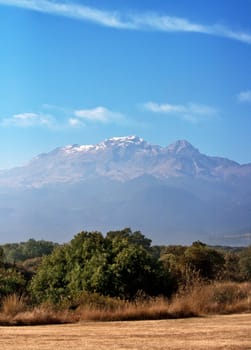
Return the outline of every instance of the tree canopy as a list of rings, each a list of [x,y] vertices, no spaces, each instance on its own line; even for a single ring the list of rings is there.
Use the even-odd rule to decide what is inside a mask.
[[[169,295],[172,293],[168,284],[168,274],[164,269],[162,263],[156,259],[150,250],[150,241],[142,235],[139,231],[133,232],[129,229],[119,231],[113,231],[108,233],[105,238],[100,232],[89,232],[83,231],[76,235],[72,241],[68,244],[57,248],[50,256],[45,257],[36,275],[33,279],[31,285],[31,290],[35,298],[39,300],[51,300],[55,302],[60,301],[61,298],[70,298],[84,291],[99,293],[103,295],[127,298],[132,298],[140,290],[150,295],[164,294]]]

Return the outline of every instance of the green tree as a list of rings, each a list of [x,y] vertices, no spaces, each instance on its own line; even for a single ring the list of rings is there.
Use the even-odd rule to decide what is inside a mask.
[[[113,279],[112,295],[128,298],[132,297],[140,290],[141,290],[150,295],[154,295],[167,292],[162,284],[160,279],[160,275],[163,271],[160,264],[141,246],[128,245],[121,249],[115,257],[111,267]]]
[[[4,262],[4,252],[3,248],[0,247],[0,267],[3,266]]]
[[[67,276],[68,286],[72,293],[78,293],[83,290],[105,294],[105,291],[109,291],[109,275],[108,266],[109,252],[107,252],[106,241],[100,232],[89,232],[83,231],[76,235],[67,248],[67,268],[68,266]]]
[[[24,278],[20,272],[13,268],[0,268],[0,299],[5,296],[9,294],[18,293],[22,294],[25,290],[26,282]]]
[[[33,278],[30,285],[30,291],[38,303],[47,300],[56,303],[65,298],[70,294],[68,287],[67,274],[68,270],[67,261],[67,246],[62,246],[55,249],[51,255],[44,257],[41,264],[38,269],[37,274]]]
[[[251,246],[249,246],[249,247],[243,250],[240,254],[239,264],[240,272],[242,279],[247,280],[251,280]]]
[[[238,281],[240,281],[242,278],[240,269],[240,265],[239,260],[240,262],[240,258],[239,254],[235,253],[236,252],[228,251],[230,252],[226,252],[224,256],[225,259],[224,272],[223,276],[225,280]]]
[[[150,251],[151,245],[152,240],[146,237],[139,231],[132,232],[131,228],[125,228],[125,229],[117,231],[109,231],[106,236],[107,240],[121,239],[121,240],[125,239],[129,241],[129,243],[130,243],[137,246],[141,246],[145,249]]]
[[[199,241],[195,242],[189,247],[185,250],[184,255],[184,264],[193,271],[198,272],[201,278],[214,279],[223,271],[225,261],[224,259],[224,255],[220,252],[214,249],[209,247],[205,244]]]
[[[80,294],[84,291],[97,293],[109,296],[118,296],[124,298],[131,298],[140,290],[152,295],[171,293],[171,287],[168,274],[163,268],[163,264],[151,254],[149,244],[146,238],[137,232],[135,235],[127,229],[121,231],[111,232],[104,238],[100,232],[87,232],[85,231],[78,233],[70,243],[62,247],[57,248],[50,256],[44,258],[38,270],[31,283],[31,292],[37,301],[50,300],[56,303],[65,298],[71,299]]]

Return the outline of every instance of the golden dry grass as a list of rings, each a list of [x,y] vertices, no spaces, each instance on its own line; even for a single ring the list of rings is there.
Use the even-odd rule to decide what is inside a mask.
[[[144,300],[139,299],[134,302],[118,304],[115,308],[104,307],[100,308],[95,306],[89,307],[88,304],[85,304],[77,310],[78,318],[80,320],[112,321],[146,320],[157,319],[184,318],[194,316],[209,315],[247,312],[251,311],[251,283],[220,282],[215,282],[210,284],[197,283],[183,291],[178,293],[170,300],[163,298],[152,298]]]
[[[85,322],[72,325],[59,325],[28,327],[0,327],[0,348],[3,350],[50,350],[56,348],[63,350],[69,349],[80,350],[165,350],[170,349],[179,350],[183,349],[194,350],[206,349],[251,350],[251,314],[237,314],[235,315],[211,316],[203,318],[197,318],[170,320],[117,322]]]
[[[26,305],[23,297],[16,294],[10,294],[12,295],[7,295],[7,296],[3,298],[2,305],[2,313],[6,315],[12,316],[12,317],[21,312],[25,311],[26,307]]]
[[[54,310],[53,308],[42,305],[22,312],[19,312],[14,315],[11,312],[10,314],[0,313],[0,325],[7,326],[13,326],[17,325],[21,326],[26,325],[41,325],[56,324],[73,323],[78,321],[79,319],[78,315],[71,312],[67,310]]]
[[[23,298],[16,295],[11,295],[4,298],[0,312],[0,325],[34,325],[49,324],[72,323],[82,321],[115,321],[148,320],[163,319],[180,318],[218,314],[239,313],[251,311],[251,283],[217,282],[209,284],[195,284],[190,287],[178,293],[170,300],[161,297],[153,298],[142,297],[130,302],[102,296],[95,294],[84,294],[76,303],[77,306],[72,309],[69,304],[63,305],[42,304],[35,307],[31,307],[25,302]]]
[[[242,283],[230,282],[215,282],[207,285],[199,283],[194,285],[189,289],[174,296],[169,307],[169,311],[171,314],[180,313],[183,311],[184,315],[189,313],[189,311],[195,315],[225,314],[232,313],[251,312],[251,283],[249,282]]]

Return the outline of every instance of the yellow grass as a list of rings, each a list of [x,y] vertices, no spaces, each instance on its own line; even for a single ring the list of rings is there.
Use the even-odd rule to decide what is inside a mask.
[[[2,313],[0,316],[0,324],[5,326],[10,325],[8,326],[21,325],[43,325],[54,324],[73,323],[78,321],[78,318],[71,312],[67,310],[56,310],[51,307],[41,305],[32,309],[16,313],[15,315]]]
[[[247,312],[251,311],[251,283],[215,282],[216,283],[206,284],[196,283],[192,286],[184,291],[178,293],[170,300],[162,298],[144,299],[129,303],[119,303],[115,308],[105,307],[95,307],[95,305],[90,306],[87,304],[82,305],[76,310],[79,320],[113,321],[162,319],[173,318],[184,318],[188,317],[215,314],[221,314]]]
[[[178,350],[184,349],[189,350],[213,349],[216,350],[246,350],[251,349],[251,314],[238,314],[234,315],[212,316],[208,317],[170,320],[120,322],[84,322],[76,324],[66,325],[59,325],[28,327],[0,327],[0,349],[5,350],[49,350],[54,349],[67,350],[71,349],[78,350],[167,350],[169,349]]]
[[[26,309],[26,305],[25,301],[23,297],[16,294],[11,294],[13,295],[7,295],[7,296],[3,298],[2,305],[2,311],[4,315],[13,316],[24,311]]]
[[[234,313],[247,312],[251,311],[251,283],[245,282],[247,283],[221,282],[215,282],[207,285],[196,284],[189,289],[175,295],[170,305],[169,311],[172,313],[183,311],[185,313],[192,312],[196,315],[221,314]]]

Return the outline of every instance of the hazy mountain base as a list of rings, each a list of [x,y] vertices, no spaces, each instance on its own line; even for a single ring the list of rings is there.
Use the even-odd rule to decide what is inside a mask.
[[[235,245],[245,245],[250,243],[249,236],[241,235],[249,232],[250,225],[251,197],[246,191],[246,186],[241,187],[234,184],[224,184],[213,181],[189,178],[176,178],[164,180],[159,180],[151,176],[143,176],[127,182],[114,181],[103,178],[98,178],[73,184],[69,183],[49,185],[38,188],[0,190],[2,200],[0,207],[0,243],[26,240],[30,238],[54,240],[59,242],[68,241],[72,234],[81,230],[98,230],[103,232],[129,226],[136,230],[140,230],[153,240],[153,244],[189,244],[197,239],[210,244]]]

